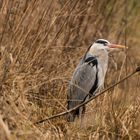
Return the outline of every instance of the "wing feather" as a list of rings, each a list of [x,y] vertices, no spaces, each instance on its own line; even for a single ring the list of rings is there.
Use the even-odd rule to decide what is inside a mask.
[[[69,108],[68,109],[75,107],[77,105],[83,101],[92,88],[96,82],[97,74],[96,76],[97,70],[97,66],[95,65],[91,65],[87,62],[84,61],[87,60],[90,56],[86,57],[88,58],[85,57],[81,60],[74,72],[73,76],[69,85],[68,94],[68,100],[70,100],[69,103],[71,102],[73,103],[69,104]]]

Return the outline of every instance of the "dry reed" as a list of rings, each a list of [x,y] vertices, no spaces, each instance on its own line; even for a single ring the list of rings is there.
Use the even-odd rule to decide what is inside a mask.
[[[105,38],[116,43],[125,43],[125,27],[126,25],[125,0],[120,1],[110,0],[86,0],[88,1],[80,0],[71,1],[69,0],[29,0],[1,0],[0,3],[0,114],[0,123],[1,127],[0,134],[2,139],[105,139],[140,139],[140,98],[139,94],[140,80],[139,74],[135,76],[111,90],[112,94],[105,94],[87,105],[87,110],[84,119],[83,127],[79,124],[79,120],[72,124],[67,124],[65,117],[58,118],[40,125],[32,124],[36,121],[61,112],[66,109],[66,98],[67,86],[73,72],[79,60],[92,42],[98,38]],[[127,60],[124,52],[113,54],[110,60],[110,64],[106,78],[106,82],[105,87],[117,81],[128,73],[134,70],[139,63],[139,47],[140,43],[139,38],[139,21],[140,3],[137,1],[131,0],[127,2],[127,43],[128,47],[127,56]]]

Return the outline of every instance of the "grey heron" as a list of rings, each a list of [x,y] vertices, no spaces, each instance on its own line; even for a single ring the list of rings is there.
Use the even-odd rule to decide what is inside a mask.
[[[67,96],[67,108],[68,110],[73,108],[75,107],[86,100],[87,99],[95,95],[97,91],[98,91],[103,87],[106,73],[107,71],[108,65],[109,53],[119,48],[123,48],[126,47],[122,45],[112,44],[108,41],[104,39],[98,39],[91,45],[77,66],[74,72],[71,80],[69,86]],[[84,114],[85,110],[85,106],[82,107],[68,114],[68,120],[69,122],[73,122],[74,121],[77,116],[78,118],[80,114]]]

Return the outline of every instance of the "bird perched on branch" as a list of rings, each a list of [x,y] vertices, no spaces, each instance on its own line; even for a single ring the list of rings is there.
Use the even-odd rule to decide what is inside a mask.
[[[86,53],[81,60],[76,68],[74,72],[71,80],[69,86],[67,96],[67,108],[68,110],[73,108],[82,103],[87,99],[94,95],[103,87],[106,73],[108,66],[109,53],[117,49],[124,48],[126,47],[122,45],[112,44],[108,41],[104,39],[98,39],[90,46]],[[74,121],[76,117],[78,117],[85,112],[85,106],[84,106],[68,114],[68,120],[69,122],[73,122]]]

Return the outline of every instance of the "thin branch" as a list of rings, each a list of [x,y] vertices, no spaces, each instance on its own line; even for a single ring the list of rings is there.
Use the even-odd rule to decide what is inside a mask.
[[[134,75],[136,73],[140,71],[140,66],[138,67],[137,67],[135,71],[126,76],[122,79],[114,84],[110,86],[101,92],[97,94],[96,95],[91,97],[91,98],[84,102],[71,109],[66,111],[52,116],[44,119],[42,120],[40,120],[34,123],[34,124],[38,124],[42,123],[46,121],[48,121],[55,118],[66,115],[67,114],[72,112],[85,105],[90,102],[94,99],[101,95],[107,91],[111,89],[122,82]]]

